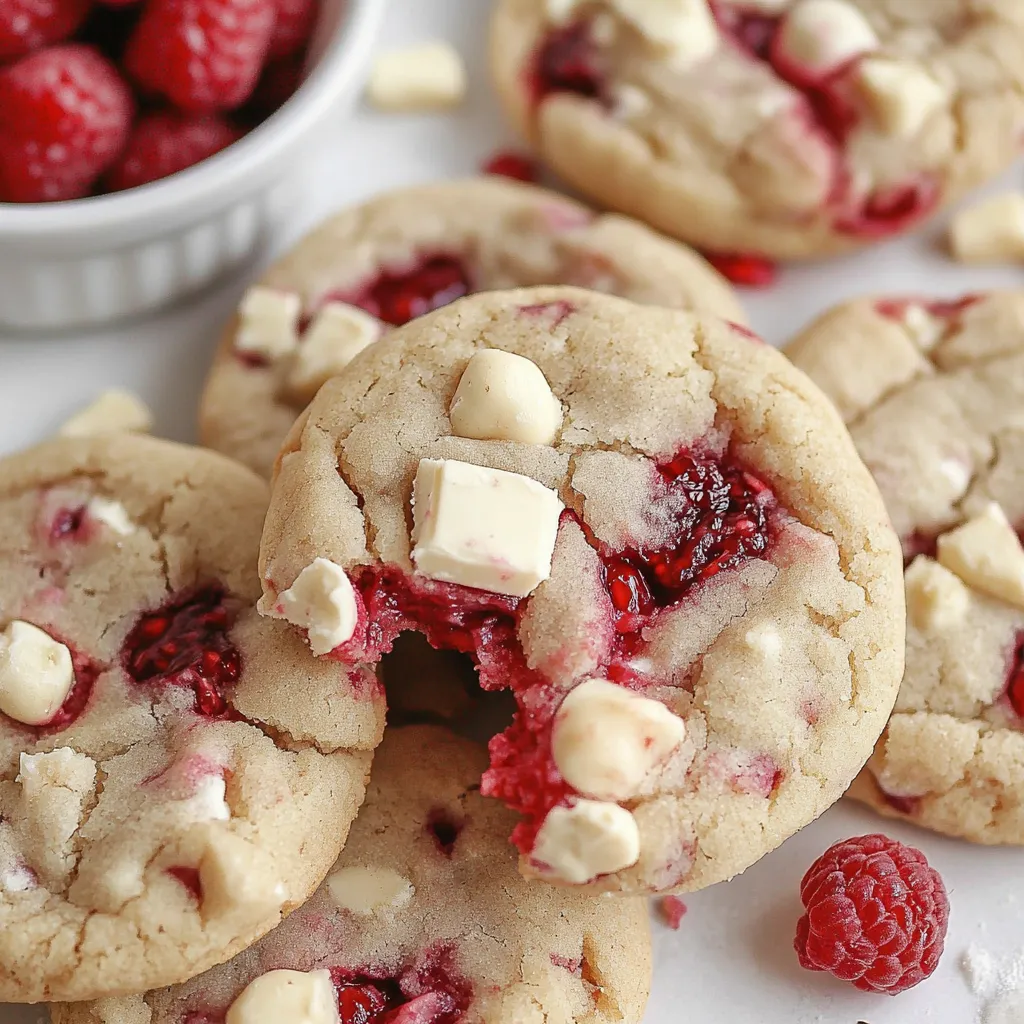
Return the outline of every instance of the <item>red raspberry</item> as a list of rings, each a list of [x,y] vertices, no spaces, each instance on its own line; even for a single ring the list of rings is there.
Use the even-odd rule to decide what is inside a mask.
[[[60,42],[72,35],[83,22],[91,4],[91,0],[1,0],[0,5],[0,61],[8,60],[22,56],[34,50]]]
[[[0,71],[0,202],[33,202],[74,199],[87,195],[100,174],[111,164],[125,144],[130,128],[133,105],[130,91],[112,64],[91,47],[80,45],[57,46],[28,56]]]
[[[501,176],[529,183],[538,181],[540,172],[536,163],[529,157],[513,152],[499,152],[485,162],[482,169],[485,174]]]
[[[878,833],[845,840],[830,847],[810,868],[801,882],[801,899],[807,913],[798,921],[795,946],[801,964],[805,969],[829,972],[863,990],[895,995],[916,985],[934,972],[943,948],[950,913],[945,884],[920,851]]]
[[[705,257],[714,268],[731,282],[742,286],[759,288],[771,286],[776,281],[777,267],[772,261],[756,255],[737,253],[706,253]]]
[[[297,91],[303,80],[304,62],[299,54],[282,60],[269,62],[264,69],[253,93],[246,105],[244,115],[248,123],[258,123],[273,114]]]
[[[275,18],[274,0],[149,0],[128,46],[124,65],[142,87],[165,97],[181,110],[192,113],[208,113],[233,109],[243,103],[253,90],[267,55]]]
[[[105,183],[108,191],[118,191],[139,186],[181,171],[224,149],[242,136],[240,131],[222,119],[215,117],[192,117],[171,113],[154,113],[143,117],[136,123],[124,152],[106,176]]]
[[[278,59],[296,54],[305,46],[313,31],[317,12],[317,0],[275,0],[276,16],[274,27],[270,42],[269,55],[271,59]]]

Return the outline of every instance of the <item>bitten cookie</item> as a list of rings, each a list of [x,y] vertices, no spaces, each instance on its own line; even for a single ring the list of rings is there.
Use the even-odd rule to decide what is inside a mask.
[[[602,205],[621,210],[708,251],[760,253],[780,258],[802,258],[846,250],[906,230],[1015,160],[1024,112],[1024,6],[1013,0],[713,0],[498,0],[492,24],[491,61],[499,93],[514,124],[561,176]]]
[[[908,620],[906,671],[892,719],[850,794],[888,815],[903,817],[927,828],[982,843],[1024,843],[1024,556],[1017,533],[1024,524],[1024,292],[971,296],[955,302],[887,298],[850,302],[824,315],[789,346],[788,353],[836,402],[865,461],[874,474],[903,543]]]
[[[333,217],[304,240],[246,293],[236,318],[229,325],[209,377],[199,413],[202,441],[269,477],[274,458],[292,422],[325,381],[386,330],[474,291],[560,282],[623,295],[635,301],[680,308],[702,308],[743,324],[746,319],[728,283],[696,253],[619,215],[599,215],[555,193],[496,177],[418,187],[390,193]]]
[[[506,835],[515,817],[495,802],[481,797],[477,783],[487,755],[474,744],[436,727],[390,728],[376,756],[366,799],[342,854],[319,891],[276,930],[236,958],[183,985],[128,998],[53,1007],[54,1024],[175,1024],[224,1020],[229,1024],[379,1024],[472,1024],[637,1024],[647,1000],[651,971],[650,938],[645,901],[625,898],[601,900],[521,879]]]
[[[335,858],[362,797],[371,748],[380,738],[382,701],[372,678],[313,661],[289,631],[259,618],[252,607],[259,593],[256,558],[267,497],[266,484],[249,471],[213,453],[135,436],[53,441],[0,462],[0,1000],[85,999],[181,981],[233,955],[274,926],[314,890]],[[344,721],[323,722],[317,703],[352,701]]]
[[[279,463],[261,550],[262,612],[304,629],[314,654],[348,665],[374,665],[403,630],[422,630],[433,645],[472,654],[484,689],[511,688],[520,709],[512,726],[494,740],[482,790],[523,815],[513,834],[527,873],[569,884],[632,892],[696,889],[740,872],[835,801],[864,763],[891,709],[903,668],[904,616],[899,550],[877,491],[829,402],[785,358],[737,326],[707,316],[660,309],[572,288],[539,288],[472,296],[391,333],[325,386],[289,435]]]

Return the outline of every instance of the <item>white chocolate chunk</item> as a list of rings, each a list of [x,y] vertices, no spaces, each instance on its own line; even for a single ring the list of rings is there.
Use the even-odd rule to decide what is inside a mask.
[[[381,323],[361,309],[338,302],[329,302],[321,309],[305,333],[295,353],[295,358],[288,375],[287,383],[290,390],[299,400],[309,402],[326,381],[342,371],[358,353],[379,339],[381,331]]]
[[[290,588],[279,594],[276,602],[268,607],[267,597],[261,598],[257,608],[263,616],[283,619],[298,627],[306,629],[309,645],[315,655],[325,655],[351,638],[357,625],[358,611],[354,589],[343,568],[325,558],[318,557],[300,573]]]
[[[299,295],[259,286],[253,286],[245,293],[239,308],[239,325],[234,344],[236,351],[256,354],[272,361],[292,352],[298,346],[298,326],[301,313],[301,300]]]
[[[10,623],[0,636],[0,712],[24,724],[39,725],[48,722],[62,705],[75,681],[71,653],[66,646],[50,637],[46,632],[29,623],[17,620]]]
[[[1018,537],[998,504],[990,501],[981,512],[960,526],[940,536],[937,542],[937,556],[939,564],[954,573],[970,587],[1020,608],[1024,608],[1024,550]]]
[[[946,333],[947,325],[944,320],[931,314],[923,305],[912,303],[906,306],[902,316],[902,323],[914,344],[922,351],[930,351]]]
[[[226,1024],[337,1024],[340,1018],[335,990],[329,970],[307,972],[279,969],[260,975],[246,987],[231,1005],[226,1014]]]
[[[902,138],[913,137],[933,114],[947,105],[950,98],[950,91],[917,63],[879,58],[869,58],[862,61],[858,69],[859,86],[877,122],[886,134]]]
[[[613,99],[613,110],[616,116],[626,120],[644,115],[652,109],[653,104],[650,95],[642,89],[628,83],[622,83],[614,86]]]
[[[525,597],[550,575],[552,555],[563,505],[556,493],[528,477],[454,460],[420,459],[413,491],[414,522],[412,559],[418,573],[439,580],[516,597]]]
[[[631,813],[617,804],[581,799],[570,807],[555,807],[547,815],[538,833],[530,857],[535,866],[543,873],[573,884],[583,884],[601,875],[624,869],[636,863],[640,853],[639,829]]]
[[[415,893],[415,888],[411,882],[391,869],[360,866],[338,868],[328,877],[327,886],[333,900],[341,908],[360,915],[369,915],[386,908],[398,909],[408,904]]]
[[[138,397],[126,391],[113,389],[104,392],[92,403],[67,420],[58,430],[61,437],[86,437],[110,433],[125,432],[145,433],[151,430],[153,423],[152,413]]]
[[[287,894],[277,870],[269,856],[241,837],[221,830],[223,826],[209,826],[217,830],[211,832],[209,845],[198,867],[202,892],[203,915],[250,923],[265,922],[279,912]]]
[[[706,0],[611,0],[613,6],[623,18],[632,24],[648,41],[669,53],[676,68],[687,68],[709,57],[718,47],[719,37],[715,21]]]
[[[637,794],[652,771],[669,757],[685,737],[684,722],[662,704],[602,679],[590,679],[578,685],[564,699],[554,719],[552,738],[552,752],[555,764],[567,782],[583,795],[603,800],[626,800]]]
[[[488,349],[476,353],[467,363],[452,401],[449,413],[454,435],[473,439],[513,441],[530,444],[551,445],[561,427],[563,417],[561,405],[538,366],[527,358],[497,349]]]
[[[778,46],[781,53],[797,66],[816,75],[823,75],[840,67],[862,54],[873,51],[879,44],[878,38],[871,26],[858,9],[844,0],[800,0],[788,13],[779,31]]]
[[[922,555],[915,558],[905,573],[905,583],[908,618],[911,624],[922,630],[945,629],[963,620],[969,607],[970,595],[967,588],[956,575],[929,557]]]
[[[90,499],[86,507],[87,514],[92,518],[102,523],[115,533],[124,536],[132,534],[136,529],[124,506],[119,502],[97,496]]]
[[[379,109],[393,112],[434,110],[450,108],[462,103],[467,91],[466,71],[461,56],[450,44],[442,41],[435,41],[381,54],[374,62],[367,90],[370,102]]]
[[[951,220],[949,231],[949,245],[954,258],[965,263],[977,263],[1024,260],[1024,193],[1010,192],[982,200],[959,211]]]
[[[226,801],[226,784],[224,778],[218,775],[210,775],[199,780],[194,793],[182,803],[186,815],[190,820],[205,821],[226,821],[231,819],[230,808]]]

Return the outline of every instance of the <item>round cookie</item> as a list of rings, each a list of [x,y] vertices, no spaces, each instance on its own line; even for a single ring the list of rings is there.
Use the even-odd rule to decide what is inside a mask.
[[[226,959],[270,929],[314,890],[334,860],[362,798],[371,749],[382,732],[382,699],[372,678],[315,662],[287,629],[256,616],[258,543],[268,496],[264,481],[215,453],[132,435],[51,441],[0,463],[0,1002],[92,998],[178,982]],[[351,705],[346,719],[323,723],[315,705],[333,698]]]
[[[1024,120],[1024,10],[1013,0],[758,0],[498,0],[492,22],[491,60],[498,91],[516,128],[563,178],[591,198],[710,252],[758,253],[784,260],[841,252],[908,229],[1016,159],[1018,127]]]
[[[786,359],[738,326],[703,315],[649,307],[577,289],[548,287],[472,296],[394,331],[325,385],[290,434],[280,457],[261,549],[262,611],[306,630],[313,652],[348,665],[376,664],[402,630],[419,630],[436,646],[472,654],[484,689],[511,688],[520,709],[512,726],[494,740],[482,788],[524,815],[513,834],[527,873],[600,890],[685,892],[739,873],[837,800],[866,760],[890,712],[903,668],[904,612],[898,545],[877,492],[832,406]]]
[[[650,935],[645,901],[625,898],[602,900],[521,879],[516,870],[516,856],[505,840],[512,816],[496,802],[483,799],[476,784],[487,760],[483,749],[440,728],[419,726],[389,730],[376,755],[365,801],[341,855],[319,892],[276,930],[236,958],[183,985],[100,1004],[53,1006],[53,1024],[179,1024],[184,1020],[221,1020],[236,1000],[228,1024],[283,1024],[289,1018],[275,1013],[269,994],[282,976],[265,973],[283,970],[309,972],[298,983],[327,993],[324,1004],[340,1010],[340,1024],[375,1024],[382,1019],[435,1024],[519,1024],[533,1020],[557,1024],[637,1024],[647,1000],[651,970]],[[387,1016],[400,1005],[409,1016]]]
[[[636,301],[677,308],[703,308],[742,324],[747,320],[728,283],[697,254],[637,223],[616,215],[598,215],[577,203],[547,190],[494,177],[422,186],[389,193],[332,217],[268,270],[227,329],[209,376],[199,413],[202,443],[241,461],[268,478],[282,440],[294,420],[326,378],[339,371],[357,348],[373,342],[388,325],[397,325],[470,292],[559,282],[623,295]]]
[[[893,716],[850,794],[886,814],[980,843],[1024,843],[1024,557],[1015,531],[1024,526],[1024,292],[1003,292],[938,302],[894,298],[854,300],[824,315],[789,346],[788,354],[835,400],[869,469],[873,472],[905,548],[908,619],[906,670]]]

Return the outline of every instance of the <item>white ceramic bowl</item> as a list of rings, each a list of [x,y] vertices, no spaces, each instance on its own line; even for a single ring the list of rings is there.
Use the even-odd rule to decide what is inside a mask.
[[[386,0],[325,0],[311,50],[311,70],[301,88],[277,113],[228,149],[183,172],[145,186],[107,196],[50,204],[0,204],[0,329],[59,330],[100,324],[156,309],[197,290],[239,265],[271,237],[302,196],[302,170],[325,132],[336,130],[336,116],[354,104]]]

